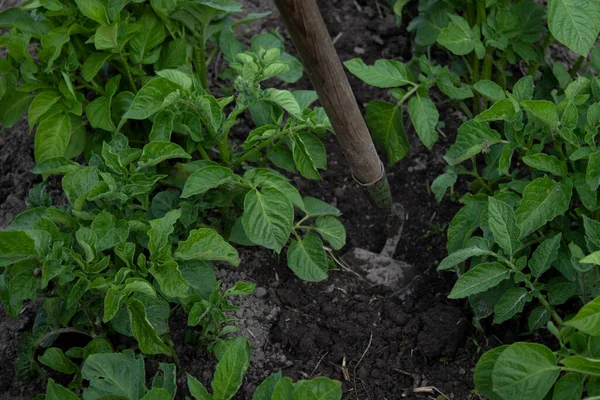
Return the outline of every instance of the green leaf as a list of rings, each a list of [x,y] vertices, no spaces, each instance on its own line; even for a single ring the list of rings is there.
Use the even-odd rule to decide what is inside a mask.
[[[496,131],[490,128],[486,122],[482,122],[471,120],[459,126],[456,142],[450,148],[444,158],[449,164],[453,166],[469,159],[487,149],[492,145],[501,142],[501,135]]]
[[[589,250],[592,251],[600,250],[600,222],[592,219],[584,215],[583,217],[585,234],[586,242]]]
[[[189,374],[185,374],[187,375],[187,382],[188,388],[192,396],[197,400],[213,400],[212,394],[208,393],[207,389],[195,378]]]
[[[565,323],[565,325],[572,326],[587,334],[594,336],[600,336],[600,297],[596,297],[596,298],[582,307],[574,317]]]
[[[309,232],[303,239],[297,240],[292,240],[288,250],[287,257],[288,265],[300,279],[311,282],[317,282],[328,278],[327,272],[328,270],[327,255],[324,249],[323,244],[319,237]]]
[[[179,242],[178,247],[173,256],[179,260],[196,260],[219,261],[225,261],[235,266],[239,266],[240,260],[237,251],[230,245],[214,230],[207,228],[192,230],[185,241]]]
[[[292,151],[288,148],[278,144],[274,146],[269,146],[267,149],[267,154],[271,162],[276,166],[282,169],[292,172],[296,172],[295,164]]]
[[[530,75],[526,75],[517,81],[513,87],[513,94],[516,98],[516,99],[520,101],[525,100],[531,100],[533,96],[533,77]]]
[[[494,367],[501,353],[509,346],[503,345],[486,352],[480,358],[475,367],[473,374],[473,381],[475,386],[475,390],[481,395],[485,396],[488,400],[503,400],[493,391],[492,376]]]
[[[402,107],[378,100],[373,100],[368,103],[365,118],[373,139],[378,147],[385,152],[389,164],[394,164],[404,158],[409,150],[409,145],[404,126],[402,114]]]
[[[272,187],[284,193],[292,202],[297,207],[304,210],[304,203],[297,189],[283,176],[273,170],[261,168],[253,168],[246,171],[244,175],[244,179],[248,179],[252,181],[253,184],[259,187]]]
[[[547,291],[548,302],[552,305],[559,305],[563,304],[570,298],[578,294],[581,290],[578,284],[573,282],[562,282],[558,281],[560,282],[548,286]]]
[[[94,42],[96,50],[109,50],[118,49],[119,45],[118,38],[119,28],[118,24],[113,24],[111,25],[103,25],[97,28],[96,32],[94,36]]]
[[[155,117],[153,123],[151,132],[149,136],[149,141],[162,141],[169,142],[170,140],[174,125],[174,115],[172,111],[166,110],[161,110]]]
[[[97,98],[88,104],[85,109],[86,116],[89,122],[92,127],[98,129],[102,129],[111,132],[115,130],[115,127],[111,119],[110,109],[111,101],[106,97],[102,96]]]
[[[314,135],[306,132],[300,132],[294,136],[295,144],[297,144],[301,141],[306,152],[310,158],[315,168],[323,170],[327,169],[327,165],[326,152],[325,148],[320,139]]]
[[[273,88],[265,90],[262,94],[263,100],[271,102],[276,104],[280,106],[292,116],[302,120],[302,111],[295,98],[291,92],[287,90],[281,90]]]
[[[476,116],[474,120],[481,121],[492,121],[503,120],[507,121],[512,119],[516,113],[515,107],[512,101],[508,99],[501,99],[492,104],[492,105],[489,109],[484,111]]]
[[[589,156],[587,168],[586,173],[586,181],[588,185],[591,190],[597,190],[600,185],[600,151],[596,151]]]
[[[559,232],[558,234],[546,239],[540,244],[531,257],[528,263],[528,266],[531,272],[534,277],[539,277],[550,268],[552,264],[558,257],[558,253],[562,236]]]
[[[374,65],[370,66],[365,65],[362,59],[356,58],[345,62],[344,64],[349,71],[358,78],[370,85],[382,88],[390,88],[403,86],[412,83],[412,75],[406,65],[397,61],[391,60],[377,60]]]
[[[439,114],[435,106],[428,97],[423,97],[417,92],[414,97],[411,97],[408,103],[408,112],[412,122],[419,137],[425,146],[429,149],[431,149],[438,139],[438,135],[436,128],[439,118]]]
[[[31,103],[34,98],[34,96],[24,92],[13,91],[6,94],[0,101],[0,120],[3,128],[10,128],[17,124]]]
[[[517,221],[513,210],[510,206],[503,202],[492,197],[490,197],[488,201],[488,225],[494,237],[495,242],[508,254],[512,256],[521,246],[520,237],[520,230],[517,225]]]
[[[43,115],[51,109],[54,104],[55,104],[61,99],[62,95],[58,92],[54,90],[47,91],[43,91],[36,95],[29,107],[28,114],[28,121],[30,132],[38,122]]]
[[[454,14],[449,15],[452,21],[449,25],[441,30],[437,39],[438,43],[445,47],[453,53],[457,55],[464,55],[468,54],[474,50],[477,38],[473,38],[473,33],[467,21],[463,18]]]
[[[444,72],[437,77],[436,84],[438,87],[444,94],[452,99],[457,100],[462,100],[473,97],[473,93],[471,89],[468,85],[462,85],[456,86],[452,81],[448,72]]]
[[[458,279],[448,297],[449,298],[454,299],[466,297],[478,293],[483,292],[495,286],[510,276],[510,271],[498,262],[492,262],[488,263],[482,263],[470,269]]]
[[[148,248],[150,252],[150,259],[159,259],[169,242],[169,237],[174,231],[176,221],[181,217],[181,210],[179,209],[168,211],[162,218],[148,221],[151,227],[148,231],[148,235],[149,239]]]
[[[168,262],[164,263],[158,263],[148,270],[154,276],[160,286],[161,289],[164,294],[169,297],[186,297],[188,292],[189,286],[180,271],[176,262]]]
[[[431,190],[434,194],[437,202],[441,202],[447,190],[455,184],[457,179],[457,175],[455,169],[450,167],[444,174],[440,175],[432,182],[431,186]]]
[[[504,399],[515,399],[542,400],[549,391],[560,374],[560,369],[556,364],[556,359],[552,351],[543,345],[530,343],[515,343],[506,348],[499,356],[493,369],[492,378],[494,391]]]
[[[105,211],[103,211],[94,219],[91,225],[91,228],[96,235],[96,240],[95,247],[97,251],[101,251],[112,248],[120,243],[126,241],[129,234],[129,225],[125,220],[117,221],[116,217]]]
[[[256,284],[252,283],[242,282],[236,282],[235,286],[226,290],[223,294],[224,297],[232,296],[237,295],[249,295],[255,292]]]
[[[122,303],[126,296],[121,290],[115,287],[112,287],[108,289],[104,299],[104,309],[103,322],[107,323],[113,319],[119,311],[121,309]]]
[[[332,216],[339,217],[343,214],[338,209],[323,201],[313,197],[308,196],[303,199],[304,205],[304,210],[307,215],[311,217],[322,216]]]
[[[237,337],[228,343],[225,351],[217,365],[215,374],[211,384],[213,391],[213,396],[214,400],[229,400],[236,394],[242,383],[243,376],[249,365],[250,361],[250,345],[245,337]]]
[[[168,356],[172,355],[172,350],[161,340],[152,324],[150,322],[147,317],[144,305],[141,301],[131,297],[128,301],[128,310],[131,321],[131,328],[134,336],[139,344],[140,351],[145,354],[164,354]]]
[[[494,102],[496,102],[506,98],[504,91],[499,85],[492,81],[488,80],[481,80],[476,82],[473,86],[475,90],[488,99]]]
[[[172,142],[152,141],[144,146],[142,154],[139,160],[139,168],[142,168],[156,165],[168,159],[178,158],[191,159],[191,156],[178,145]]]
[[[565,162],[552,155],[548,155],[543,153],[538,153],[530,156],[524,156],[522,159],[525,164],[531,167],[542,171],[547,172],[560,177],[564,177],[568,174],[567,167]]]
[[[165,389],[161,388],[154,388],[147,392],[146,395],[140,400],[172,400],[173,396]]]
[[[161,51],[160,57],[155,66],[155,71],[159,71],[165,69],[178,68],[184,65],[186,62],[187,57],[186,52],[187,43],[185,39],[181,38],[170,41]]]
[[[530,331],[533,331],[540,328],[545,325],[549,321],[551,317],[551,313],[549,309],[544,306],[541,306],[534,309],[530,314],[528,318],[528,327]]]
[[[24,231],[12,231],[0,230],[0,265],[3,266],[8,265],[20,260],[35,256],[35,241]]]
[[[81,73],[85,81],[90,82],[94,78],[105,63],[112,57],[112,53],[100,52],[94,52],[86,58],[82,66]]]
[[[587,375],[600,376],[600,359],[595,359],[585,358],[577,355],[564,358],[561,362],[566,368],[569,371],[581,373]]]
[[[83,379],[89,380],[89,387],[84,390],[83,398],[87,400],[99,400],[112,396],[113,398],[136,399],[140,399],[146,391],[145,384],[145,372],[143,355],[136,357],[132,351],[126,351],[122,353],[113,353],[93,354],[88,357],[83,364],[82,373]]]
[[[272,249],[279,253],[283,247],[287,242],[293,226],[294,213],[292,204],[288,197],[280,191],[274,188],[267,187],[260,191],[252,190],[247,193],[244,200],[244,212],[242,218],[242,225],[248,237],[252,242],[267,248]]]
[[[129,44],[129,55],[134,63],[139,64],[151,64],[157,60],[152,60],[151,53],[156,47],[162,43],[165,38],[164,24],[152,11],[146,11],[138,21],[138,22],[143,28],[143,34],[134,35]]]
[[[556,106],[554,103],[546,100],[522,100],[521,104],[527,113],[528,117],[542,126],[550,128],[557,128],[559,124],[559,119]]]
[[[302,138],[298,135],[294,135],[292,138],[293,148],[293,159],[297,169],[303,176],[309,179],[320,179],[320,175],[317,168],[317,161],[312,156],[310,149]],[[323,148],[319,150],[318,156],[324,156]]]
[[[157,72],[157,76],[158,75],[167,79],[183,88],[186,91],[190,91],[193,85],[193,81],[190,75],[176,69],[165,69]],[[201,108],[203,103],[201,102]]]
[[[55,370],[63,373],[68,375],[73,374],[78,371],[78,366],[65,356],[62,350],[56,347],[52,347],[45,350],[44,354],[38,357],[38,360],[43,364]]]
[[[70,291],[67,297],[67,301],[66,306],[70,309],[74,309],[78,306],[81,299],[87,290],[90,284],[89,280],[84,277],[78,279],[76,284],[72,286]],[[106,262],[101,264],[106,265]],[[108,261],[108,258],[105,259]]]
[[[346,241],[346,231],[343,224],[338,220],[334,217],[328,216],[317,218],[315,225],[317,231],[331,246],[335,250],[339,250],[345,245]]]
[[[60,113],[56,113],[44,119],[40,123],[37,129],[35,137],[34,152],[36,162],[40,163],[46,160],[57,157],[62,157],[65,153],[68,147],[71,136],[71,120],[67,114]]]
[[[596,251],[584,257],[579,260],[580,263],[586,263],[591,264],[600,265],[600,251]]]
[[[594,44],[600,32],[600,6],[596,3],[592,1],[582,0],[549,0],[548,5],[548,25],[551,33],[558,41],[565,45],[578,54],[586,57]]]
[[[146,119],[161,109],[168,95],[180,89],[180,86],[163,77],[158,77],[151,80],[138,91],[129,109],[123,117],[136,120],[141,120]]]
[[[56,384],[52,378],[49,378],[48,381],[45,400],[78,400],[78,397],[69,390],[59,384]]]
[[[526,303],[532,300],[532,295],[525,288],[519,287],[512,288],[505,292],[495,305],[494,312],[495,313],[493,321],[496,325],[508,320],[518,313],[522,312]]]
[[[466,260],[472,257],[491,254],[488,250],[485,250],[478,247],[473,246],[469,247],[455,251],[442,260],[437,269],[438,271],[445,270],[449,269]]]
[[[521,238],[525,237],[556,217],[563,214],[568,210],[572,192],[572,182],[567,178],[561,182],[557,182],[551,179],[547,175],[542,178],[539,178],[530,183],[525,189],[521,203],[515,213],[521,232]]]
[[[294,385],[291,379],[287,377],[282,377],[277,383],[273,392],[272,400],[285,400],[292,399],[294,390]]]
[[[253,395],[252,400],[272,400],[274,391],[277,384],[282,377],[281,371],[277,371],[261,382],[261,383],[256,389]]]
[[[561,377],[555,385],[553,392],[552,400],[580,400],[582,396],[583,392],[583,386],[585,377],[586,376],[574,373],[569,373]]]
[[[299,380],[294,386],[294,391],[292,400],[302,400],[306,399],[317,400],[340,400],[342,397],[341,382],[324,377],[317,377],[310,380]]]
[[[102,25],[110,23],[108,16],[106,7],[102,1],[98,0],[74,0],[80,10],[86,17],[91,19],[97,22]]]
[[[208,165],[210,166],[203,167],[192,173],[185,183],[181,198],[188,198],[195,195],[202,194],[211,189],[216,188],[226,183],[233,181],[233,171],[229,168],[217,165]]]

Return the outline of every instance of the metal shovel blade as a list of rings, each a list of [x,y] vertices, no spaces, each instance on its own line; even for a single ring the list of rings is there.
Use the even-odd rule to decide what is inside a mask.
[[[415,267],[403,261],[392,259],[399,241],[402,231],[405,219],[404,209],[401,205],[396,203],[393,207],[393,211],[387,221],[386,228],[388,234],[388,238],[384,247],[380,253],[376,253],[360,248],[354,248],[344,255],[342,258],[346,263],[364,272],[366,279],[374,284],[387,286],[396,289],[408,285],[417,274]]]

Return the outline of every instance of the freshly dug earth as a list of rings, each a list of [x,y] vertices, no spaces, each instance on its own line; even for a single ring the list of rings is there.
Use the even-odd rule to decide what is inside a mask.
[[[436,398],[440,392],[452,399],[466,399],[472,396],[472,369],[481,353],[476,343],[486,343],[470,325],[471,315],[463,304],[445,299],[454,281],[451,274],[439,275],[434,268],[445,255],[445,228],[459,206],[447,199],[439,206],[428,189],[429,183],[446,168],[442,156],[452,141],[460,121],[458,113],[442,104],[439,114],[446,125],[444,136],[431,152],[417,141],[414,132],[409,132],[411,151],[408,157],[388,169],[388,177],[395,200],[403,204],[408,218],[395,256],[418,268],[419,274],[407,289],[397,293],[372,285],[344,269],[332,271],[328,280],[317,284],[306,284],[295,278],[285,265],[285,253],[278,258],[269,252],[254,248],[240,249],[243,264],[237,269],[222,266],[218,273],[226,288],[239,280],[255,282],[258,288],[253,296],[233,300],[241,309],[234,314],[237,325],[252,344],[252,362],[237,399],[249,399],[261,380],[280,369],[295,380],[322,375],[343,381],[344,399],[417,399]],[[375,1],[319,0],[331,36],[337,38],[336,47],[342,60],[360,57],[369,63],[383,57],[406,61],[412,56],[405,30],[397,28],[389,10]],[[349,168],[333,136],[326,143],[329,157],[328,168],[321,181],[293,180],[303,194],[317,197],[338,207],[343,213],[342,221],[348,233],[348,248],[356,246],[379,252],[385,242],[384,217],[369,205],[366,196],[351,179]],[[0,227],[6,226],[25,206],[28,190],[41,179],[29,172],[33,166],[33,142],[25,121],[0,135]],[[179,398],[185,395],[185,372],[190,373],[209,386],[216,362],[210,354],[184,343],[185,316],[178,314],[172,317],[172,333],[181,365]],[[17,319],[11,320],[0,310],[0,364],[7,366],[15,361],[18,336],[32,328],[34,314],[30,309]],[[40,383],[28,384],[17,382],[12,368],[6,368],[0,376],[0,399],[30,398],[43,390]],[[277,27],[285,35],[281,21],[270,0],[242,0],[249,12],[275,11],[253,28],[254,33]],[[359,104],[364,106],[370,99],[388,96],[384,91],[370,87],[350,77]],[[304,78],[289,88],[310,89],[310,82]],[[52,193],[59,202],[58,182],[54,182]],[[160,359],[148,362],[150,371]]]

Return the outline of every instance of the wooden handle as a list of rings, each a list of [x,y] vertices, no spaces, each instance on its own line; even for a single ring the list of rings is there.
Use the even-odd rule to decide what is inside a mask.
[[[348,160],[354,176],[359,182],[367,185],[379,181],[382,177],[382,166],[369,132],[359,109],[357,103],[330,37],[317,4],[315,0],[274,0],[280,12],[310,79],[331,122],[343,152]]]

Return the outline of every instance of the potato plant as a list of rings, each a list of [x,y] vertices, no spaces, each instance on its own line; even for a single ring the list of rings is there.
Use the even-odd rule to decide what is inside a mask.
[[[109,353],[91,354],[85,358],[82,370],[82,378],[88,382],[88,386],[83,390],[81,397],[49,378],[45,400],[76,400],[81,398],[92,400],[104,398],[116,398],[132,400],[174,400],[178,390],[176,382],[176,364],[161,363],[149,389],[146,385],[144,360],[128,350],[118,353]],[[218,362],[214,377],[211,383],[212,394],[195,378],[188,374],[187,379],[188,389],[194,400],[229,400],[236,394],[241,386],[244,374],[250,362],[250,345],[244,337],[239,337],[221,345]],[[261,400],[321,399],[332,400],[341,400],[340,383],[323,377],[293,382],[279,371],[264,380],[256,389],[252,399]]]
[[[14,126],[26,111],[30,130],[35,131],[35,172],[44,178],[59,174],[69,205],[55,207],[40,185],[31,191],[30,208],[0,234],[0,298],[11,317],[19,315],[25,302],[43,298],[32,332],[23,338],[17,363],[18,375],[26,379],[44,375],[40,365],[73,377],[69,389],[81,396],[84,383],[100,366],[85,364],[92,355],[105,353],[130,359],[124,364],[144,364],[139,354],[177,361],[169,333],[169,316],[175,308],[186,311],[192,340],[217,351],[237,329],[229,324],[228,312],[236,309],[227,300],[229,296],[251,294],[255,285],[240,282],[225,290],[215,278],[213,262],[241,264],[235,246],[261,246],[279,253],[287,246],[287,263],[298,277],[309,282],[326,279],[330,264],[324,242],[337,251],[345,245],[345,229],[338,219],[340,211],[316,198],[302,197],[286,176],[297,172],[307,179],[319,179],[328,162],[322,140],[331,127],[323,109],[312,105],[317,99],[315,92],[261,88],[262,82],[273,78],[294,83],[303,74],[300,62],[285,51],[281,37],[275,32],[253,36],[249,49],[234,37],[236,28],[263,15],[232,18],[242,7],[234,0],[158,1],[53,0],[32,2],[0,12],[0,27],[8,29],[0,38],[0,46],[9,50],[0,61],[0,122],[5,129]],[[53,345],[61,334],[75,334],[88,344],[64,349]],[[224,389],[217,382],[213,395],[195,393],[196,398],[230,399],[240,387]],[[127,399],[163,398],[137,381]],[[115,395],[102,392],[108,381],[105,374],[95,390],[82,392],[85,399]],[[297,387],[282,377],[283,398]],[[225,68],[217,69],[216,58],[225,59]],[[62,389],[51,382],[49,390],[60,394]],[[111,366],[108,357],[98,363]]]
[[[475,0],[462,2],[441,0],[420,0],[418,8],[418,15],[408,22],[407,29],[414,34],[414,58],[405,63],[395,60],[378,60],[372,65],[367,65],[358,58],[347,61],[345,65],[350,72],[369,85],[388,89],[396,102],[373,100],[367,104],[366,119],[376,145],[386,156],[390,165],[404,158],[409,151],[409,147],[403,115],[405,103],[410,122],[422,143],[430,150],[438,140],[438,131],[444,127],[439,124],[439,114],[432,96],[438,91],[470,120],[497,97],[496,86],[502,91],[512,88],[523,74],[540,77],[543,83],[537,86],[535,98],[550,99],[550,91],[559,83],[562,90],[582,68],[590,66],[600,72],[600,47],[594,45],[600,30],[600,11],[595,3],[587,0],[549,1],[547,7],[532,1],[493,1]],[[550,46],[557,41],[580,56],[569,69],[560,61],[546,61],[551,58]],[[391,5],[400,24],[405,13],[407,0],[391,0]],[[448,60],[441,64],[431,56],[434,46],[447,52]],[[492,87],[488,86],[488,80],[497,84]]]
[[[463,206],[448,226],[448,257],[441,262],[437,270],[454,270],[459,277],[448,297],[468,300],[473,310],[475,326],[488,317],[495,324],[524,319],[527,333],[546,328],[557,339],[558,345],[553,349],[541,344],[520,342],[499,347],[484,354],[476,366],[474,379],[477,392],[489,399],[576,399],[600,396],[598,376],[600,324],[599,292],[600,216],[597,195],[600,179],[598,136],[600,91],[599,81],[589,70],[600,71],[600,48],[595,45],[600,29],[600,5],[586,0],[550,0],[546,6],[532,1],[423,1],[419,1],[418,15],[408,23],[408,31],[415,33],[415,58],[407,63],[391,60],[379,60],[369,67],[358,58],[345,62],[349,71],[370,85],[389,89],[397,104],[374,99],[367,105],[366,119],[374,139],[391,164],[401,160],[409,152],[402,109],[406,102],[409,118],[421,142],[430,150],[438,139],[439,115],[430,95],[438,90],[463,112],[464,120],[445,158],[450,166],[430,187],[439,202],[461,175],[468,177],[470,192],[459,198]],[[551,58],[550,45],[557,41],[579,56],[570,68]],[[431,56],[434,45],[448,53],[448,65],[437,65]],[[400,25],[407,0],[389,1]]]
[[[440,263],[438,270],[454,269],[459,277],[448,297],[457,299],[466,298],[472,306],[476,321],[491,316],[495,325],[522,316],[527,319],[527,330],[547,329],[557,338],[560,347],[554,352],[545,345],[521,342],[493,349],[481,358],[475,371],[475,389],[488,398],[508,399],[513,398],[543,399],[551,389],[555,399],[579,398],[585,390],[590,398],[598,393],[596,364],[600,361],[597,346],[600,324],[599,294],[600,234],[597,194],[600,178],[599,150],[596,137],[600,120],[600,85],[597,77],[580,77],[570,82],[563,91],[553,91],[553,101],[533,99],[533,78],[527,75],[515,84],[512,92],[505,92],[492,81],[483,82],[501,96],[494,99],[490,108],[460,126],[456,140],[444,157],[451,167],[433,182],[432,189],[440,199],[461,174],[471,178],[470,192],[461,198],[462,207],[448,227],[448,256]],[[567,304],[577,306],[577,315],[569,315]],[[484,165],[476,161],[480,154]]]

